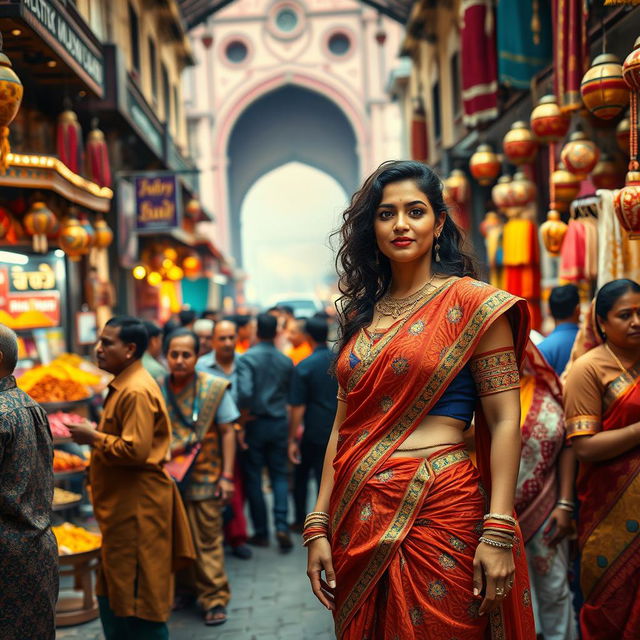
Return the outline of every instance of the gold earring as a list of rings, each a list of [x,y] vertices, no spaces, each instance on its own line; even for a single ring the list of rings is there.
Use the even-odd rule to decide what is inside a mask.
[[[439,236],[436,236],[436,243],[434,248],[435,258],[435,262],[439,264],[441,260],[439,250],[440,252]]]

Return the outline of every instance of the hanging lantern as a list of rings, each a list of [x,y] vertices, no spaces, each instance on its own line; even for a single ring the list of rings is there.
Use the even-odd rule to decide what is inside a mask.
[[[579,192],[580,188],[580,182],[579,178],[565,168],[562,162],[560,163],[557,170],[553,172],[550,179],[551,185],[551,191],[554,195],[554,201],[551,202],[551,208],[563,212],[567,211],[571,202],[575,199]]]
[[[542,142],[546,143],[557,142],[566,136],[570,125],[570,118],[561,111],[554,95],[546,95],[541,98],[538,104],[531,113],[530,122],[532,131]]]
[[[519,121],[514,123],[506,134],[503,140],[503,150],[506,157],[510,163],[517,165],[529,164],[533,162],[537,154],[538,147],[538,143],[532,132],[524,121]]]
[[[500,170],[500,162],[498,157],[492,149],[490,145],[486,144],[482,144],[477,147],[475,153],[471,156],[469,166],[471,174],[478,182],[481,186],[489,186],[494,182]]]
[[[448,196],[453,202],[459,206],[463,206],[468,201],[469,195],[469,183],[466,174],[460,169],[453,169],[450,174],[449,177],[444,180],[444,185],[446,189]]]
[[[184,257],[182,261],[182,268],[185,277],[193,279],[199,277],[201,273],[202,267],[202,263],[200,258],[197,254],[193,253]]]
[[[92,121],[92,129],[89,133],[87,139],[86,150],[87,172],[90,179],[95,183],[102,187],[111,187],[112,179],[107,146],[103,132],[97,128],[98,121],[95,117]]]
[[[485,214],[484,220],[480,223],[479,228],[480,232],[483,237],[487,237],[491,229],[498,227],[502,224],[501,218],[495,211],[490,211]]]
[[[492,189],[491,194],[493,202],[499,210],[504,211],[513,205],[513,199],[511,189],[511,184],[512,180],[510,175],[502,175],[498,180],[497,184]]]
[[[565,235],[567,231],[568,227],[561,219],[560,213],[556,210],[550,210],[547,215],[547,219],[540,227],[540,234],[544,245],[548,253],[553,256],[558,256],[560,252]]]
[[[640,92],[640,36],[635,41],[633,49],[629,55],[627,56],[622,65],[622,74],[624,81],[631,91],[636,93]]]
[[[201,215],[201,205],[198,199],[192,198],[187,204],[184,211],[187,218],[194,222],[197,222]]]
[[[59,236],[59,243],[61,248],[67,255],[71,261],[79,261],[81,256],[87,251],[90,242],[88,234],[86,229],[74,215],[71,214],[63,221]]]
[[[57,142],[56,146],[59,159],[74,173],[80,173],[83,167],[82,156],[82,130],[79,122],[76,113],[69,108],[61,113],[58,119],[57,130]]]
[[[537,194],[536,184],[522,171],[519,171],[514,174],[511,186],[511,195],[514,207],[523,208],[535,202]]]
[[[629,91],[622,77],[622,67],[617,57],[609,53],[603,53],[595,58],[592,64],[583,77],[580,88],[584,104],[593,115],[604,120],[609,120],[616,117],[625,109],[629,102]]]
[[[596,165],[591,173],[591,181],[597,189],[607,189],[611,190],[619,188],[624,181],[624,172],[621,173],[619,167],[609,156],[604,156]]]
[[[25,215],[23,222],[25,230],[32,238],[32,245],[35,252],[44,253],[48,250],[47,236],[54,228],[56,219],[54,214],[44,202],[40,201],[34,201]]]
[[[635,239],[640,238],[640,171],[629,171],[626,177],[625,186],[616,192],[614,198],[614,209],[620,223],[623,228],[630,233],[630,238]]]
[[[0,207],[0,239],[4,239],[12,227],[12,217],[10,211],[4,207]]]
[[[86,213],[82,213],[80,217],[80,223],[85,229],[87,233],[88,239],[87,245],[84,251],[84,254],[88,253],[90,248],[93,246],[95,237],[95,232],[93,227]]]
[[[640,36],[634,42],[634,48],[624,61],[622,68],[623,79],[630,89],[630,123],[629,154],[630,158],[629,169],[626,179],[626,185],[616,196],[616,212],[622,223],[622,216],[632,224],[634,232],[640,231],[636,225],[637,219],[640,215],[638,204],[638,197],[640,193],[637,186],[640,167],[638,160],[638,95],[640,91]]]
[[[582,180],[584,180],[597,164],[600,156],[600,151],[593,141],[589,140],[584,132],[577,131],[570,135],[570,140],[564,146],[561,152],[561,159],[568,170]]]
[[[94,224],[94,238],[93,245],[98,249],[106,249],[111,245],[113,238],[113,233],[112,231],[103,217],[99,217]]]
[[[415,103],[412,116],[411,127],[411,136],[410,140],[411,146],[411,158],[420,162],[427,163],[429,149],[428,140],[428,131],[426,121],[426,115],[424,105],[420,95],[413,99]]]
[[[616,129],[616,139],[618,147],[623,153],[627,155],[629,154],[630,138],[630,121],[628,118],[624,118],[624,119],[620,121]]]
[[[23,95],[23,86],[17,74],[13,71],[11,62],[7,56],[1,52],[1,40],[0,42],[0,175],[5,174],[8,167],[8,156],[11,151],[9,141],[9,126],[16,116],[20,107]]]

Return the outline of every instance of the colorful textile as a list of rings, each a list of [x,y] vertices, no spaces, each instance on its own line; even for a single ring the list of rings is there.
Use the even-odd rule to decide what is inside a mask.
[[[461,46],[462,93],[463,105],[463,122],[468,127],[474,127],[481,123],[491,121],[498,116],[497,99],[497,68],[495,34],[492,0],[463,0],[460,7],[462,23],[460,38]]]
[[[0,590],[0,639],[5,640],[22,640],[29,638],[52,640],[55,636],[55,610],[58,591],[58,551],[56,541],[51,529],[51,506],[53,498],[53,454],[52,439],[46,414],[26,393],[16,387],[14,376],[0,377],[0,551],[2,578]]]
[[[515,2],[508,0],[498,0],[496,9],[499,77],[501,84],[518,89],[529,89],[533,78],[539,71],[551,64],[552,59],[551,11],[550,0],[541,0],[537,2]]]
[[[521,417],[522,449],[516,493],[515,505],[525,542],[529,542],[551,513],[557,501],[557,460],[563,446],[565,437],[561,384],[556,374],[530,340],[527,345],[521,390]]]
[[[640,500],[640,447],[636,447],[614,458],[597,462],[581,463],[577,481],[577,488],[580,505],[578,524],[578,541],[581,554],[580,576],[584,602],[580,615],[580,626],[583,640],[604,640],[608,638],[640,638]],[[625,427],[636,422],[640,413],[640,366],[623,375],[603,345],[595,348],[574,362],[567,378],[565,393],[565,412],[568,423],[581,415],[589,415],[594,420],[599,419],[602,432]],[[590,432],[586,431],[584,437],[589,437]]]
[[[189,384],[175,395],[177,405],[183,416],[191,418],[196,403],[198,407],[198,416],[194,428],[185,425],[177,414],[174,406],[168,399],[166,381],[161,384],[172,426],[172,450],[184,450],[196,443],[201,443],[202,447],[189,473],[186,486],[183,493],[185,500],[208,500],[215,496],[222,467],[222,460],[219,435],[215,425],[216,421],[216,414],[230,383],[226,379],[197,371],[193,385]],[[197,392],[198,397],[197,404],[193,395]],[[228,421],[235,422],[239,414]]]
[[[436,403],[449,384],[471,358],[483,334],[498,317],[507,313],[515,332],[515,350],[520,360],[529,328],[524,301],[468,277],[449,282],[426,297],[420,309],[394,325],[368,350],[355,349],[368,354],[356,363],[350,358],[354,342],[369,341],[364,330],[355,335],[337,358],[338,381],[347,394],[346,416],[340,428],[334,466],[334,486],[330,502],[332,555],[337,574],[335,622],[338,639],[351,640],[373,637],[407,639],[420,637],[482,639],[489,623],[493,632],[514,640],[535,638],[524,554],[520,546],[515,549],[516,579],[512,593],[489,619],[477,615],[479,600],[473,598],[471,568],[482,515],[485,506],[478,478],[463,448],[456,446],[431,459],[389,458]],[[481,410],[477,410],[476,422],[479,474],[483,486],[490,490],[489,456],[490,438]],[[393,366],[398,357],[406,360],[406,367]],[[464,515],[456,504],[468,505]]]
[[[584,74],[588,68],[589,60],[587,42],[587,23],[588,11],[587,0],[553,0],[552,8],[554,41],[554,92],[557,98],[560,109],[564,112],[570,112],[580,109],[582,105],[580,86]]]

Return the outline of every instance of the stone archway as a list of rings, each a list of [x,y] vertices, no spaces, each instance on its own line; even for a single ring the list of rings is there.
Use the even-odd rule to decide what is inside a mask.
[[[227,149],[227,182],[232,251],[242,265],[242,257],[240,209],[245,196],[255,181],[268,172],[290,162],[299,162],[316,168],[334,177],[347,193],[353,192],[358,185],[360,172],[356,135],[348,118],[334,102],[317,92],[289,83],[266,93],[248,106],[235,122],[229,138]]]

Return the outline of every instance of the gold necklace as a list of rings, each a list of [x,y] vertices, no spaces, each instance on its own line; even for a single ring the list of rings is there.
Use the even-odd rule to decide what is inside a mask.
[[[607,350],[616,362],[624,374],[630,375],[628,369],[624,366],[619,358],[613,351],[609,346],[607,342],[605,342],[604,345]]]
[[[402,298],[396,298],[386,294],[376,303],[375,310],[382,316],[391,316],[395,320],[404,315],[413,308],[416,304],[426,293],[429,288],[433,286],[432,283],[437,273],[433,273],[431,277],[420,289],[409,296]]]

